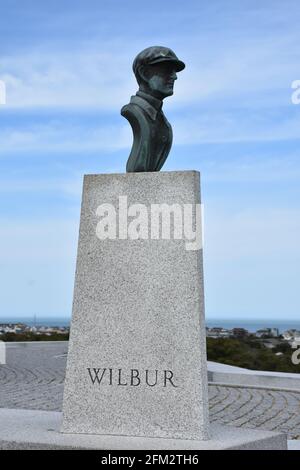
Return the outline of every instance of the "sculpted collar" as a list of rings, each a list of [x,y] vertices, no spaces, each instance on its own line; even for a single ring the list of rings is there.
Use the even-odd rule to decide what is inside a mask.
[[[146,93],[139,91],[138,91],[135,96],[132,96],[130,102],[139,106],[147,113],[152,120],[155,120],[159,111],[161,111],[162,107],[162,101]]]

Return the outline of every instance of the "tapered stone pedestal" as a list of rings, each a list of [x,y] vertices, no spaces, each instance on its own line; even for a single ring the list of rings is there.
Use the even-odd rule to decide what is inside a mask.
[[[85,176],[84,184],[71,331],[63,409],[63,433],[105,434],[201,440],[209,438],[202,257],[202,249],[191,237],[196,222],[196,205],[200,203],[199,173],[194,171],[166,172],[90,175]],[[158,208],[165,212],[160,223],[156,217]],[[167,210],[171,211],[169,239]],[[108,239],[103,237],[105,222]],[[138,232],[144,239],[133,239]]]

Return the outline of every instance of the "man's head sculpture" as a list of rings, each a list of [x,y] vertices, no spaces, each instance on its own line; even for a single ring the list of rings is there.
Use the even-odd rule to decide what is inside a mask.
[[[139,86],[139,89],[135,96],[132,96],[130,103],[122,108],[121,113],[130,123],[133,131],[134,140],[131,152],[126,167],[127,172],[159,171],[162,167],[169,153],[172,143],[172,129],[162,111],[162,99],[173,94],[174,81],[178,78],[176,73],[184,69],[186,64],[180,61],[172,50],[168,48],[159,46],[154,46],[146,49],[138,54],[133,63],[133,71]]]

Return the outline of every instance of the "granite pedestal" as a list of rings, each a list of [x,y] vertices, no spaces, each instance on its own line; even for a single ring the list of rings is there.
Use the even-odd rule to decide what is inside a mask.
[[[205,440],[209,438],[206,353],[205,337],[202,250],[192,239],[192,230],[201,229],[196,223],[196,205],[200,203],[200,190],[199,173],[194,171],[87,175],[84,181],[76,275],[70,340],[64,396],[62,432],[69,433],[102,434],[181,439]],[[159,208],[166,212],[159,220],[154,216]],[[184,224],[180,238],[180,223]],[[137,232],[141,238],[135,239]],[[171,215],[168,222],[168,209]]]

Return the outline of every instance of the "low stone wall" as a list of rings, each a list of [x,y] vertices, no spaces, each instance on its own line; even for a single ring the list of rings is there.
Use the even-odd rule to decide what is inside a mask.
[[[296,390],[300,392],[300,378],[292,376],[292,374],[280,374],[255,371],[250,371],[254,373],[238,373],[224,372],[208,371],[208,378],[209,382],[213,383],[230,384],[248,386],[256,386],[265,388],[265,387],[278,389],[289,390]]]

